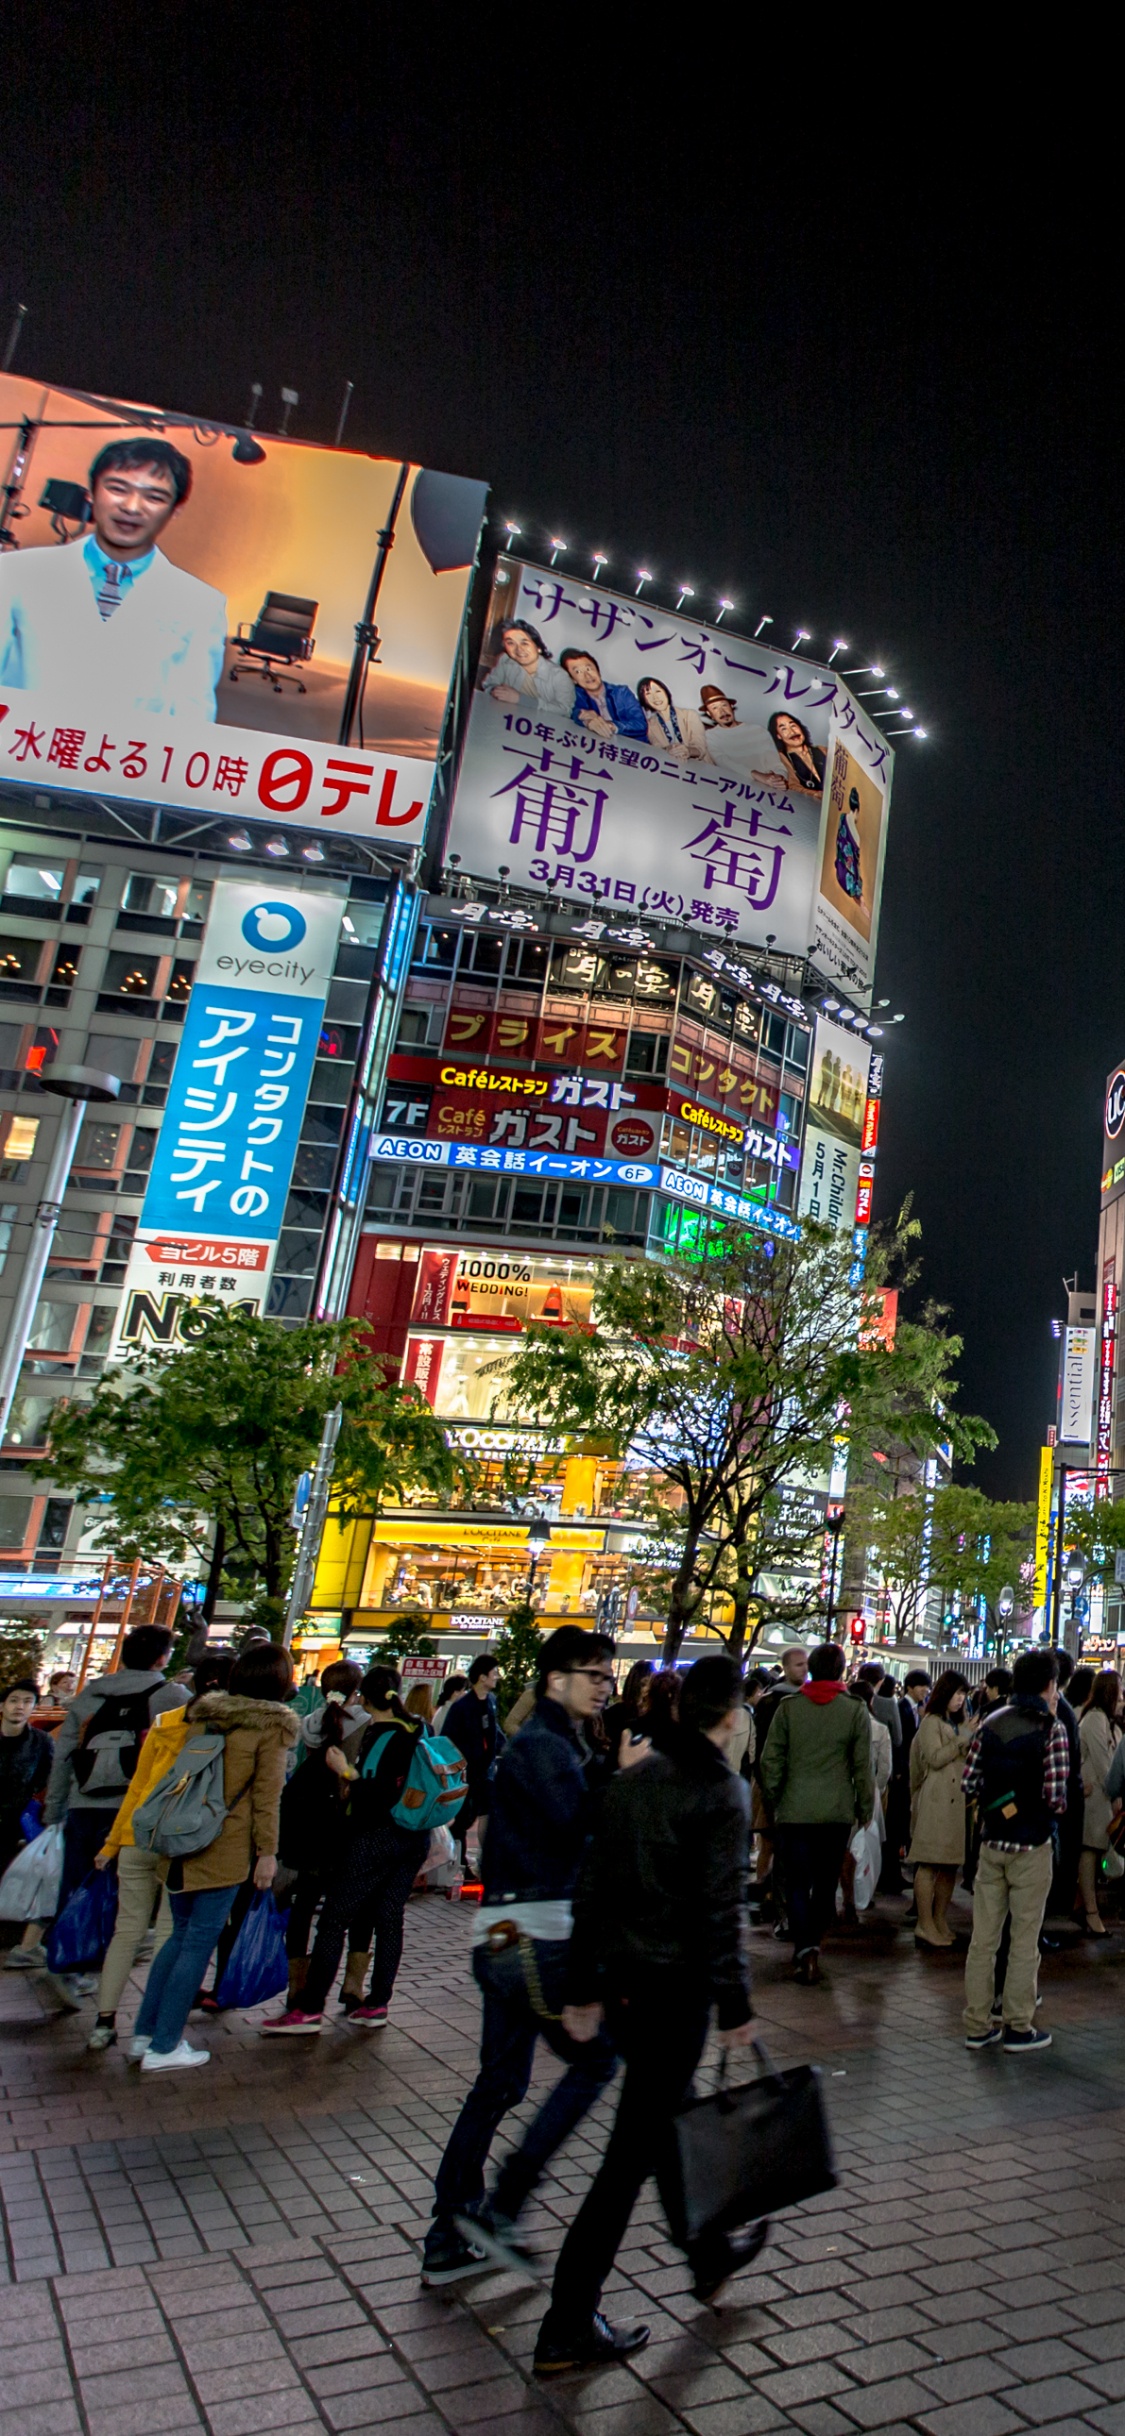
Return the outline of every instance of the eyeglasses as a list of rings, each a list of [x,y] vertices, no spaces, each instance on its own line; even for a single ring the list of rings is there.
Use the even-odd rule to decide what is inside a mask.
[[[602,1684],[612,1687],[614,1682],[613,1671],[587,1667],[581,1667],[572,1671],[583,1675],[593,1682]]]

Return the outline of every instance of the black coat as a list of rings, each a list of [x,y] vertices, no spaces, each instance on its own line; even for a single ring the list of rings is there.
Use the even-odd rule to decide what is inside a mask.
[[[617,1985],[655,1971],[689,1975],[693,1986],[717,2004],[720,2029],[748,2021],[752,2012],[745,1942],[745,1897],[749,1850],[749,1799],[747,1789],[704,1735],[678,1733],[675,1751],[661,1751],[617,1775],[609,1787],[577,1887],[568,1997],[573,2004],[595,2001],[606,1976]]]
[[[443,1735],[452,1742],[465,1758],[469,1795],[475,1798],[483,1792],[489,1781],[499,1749],[505,1741],[498,1724],[495,1700],[490,1692],[482,1702],[471,1688],[453,1703],[444,1722]]]

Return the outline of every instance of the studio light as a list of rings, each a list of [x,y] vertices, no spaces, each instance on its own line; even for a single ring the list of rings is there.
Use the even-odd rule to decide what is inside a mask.
[[[317,841],[313,840],[302,849],[302,859],[311,864],[323,864],[326,859],[323,849]]]
[[[838,652],[851,648],[847,642],[838,638],[833,644],[828,660],[827,665],[831,667]]]
[[[915,737],[921,740],[926,740],[927,732],[922,726],[916,726],[913,731]]]
[[[791,647],[792,651],[797,651],[802,642],[812,639],[810,630],[798,629]]]
[[[754,639],[760,637],[765,627],[774,622],[771,616],[763,615],[760,619],[755,631]]]
[[[679,595],[676,606],[678,613],[681,608],[685,599],[694,597],[694,587],[681,581],[678,588]]]
[[[508,545],[510,549],[515,540],[520,537],[522,529],[516,522],[509,520],[505,524],[505,530],[508,537]]]
[[[265,841],[264,851],[274,859],[288,859],[290,851],[287,841],[278,834]]]
[[[554,566],[559,553],[566,550],[569,545],[562,539],[558,537],[551,537],[551,548],[550,565]]]
[[[593,555],[593,581],[597,581],[602,567],[608,563],[608,555],[599,551]]]
[[[716,625],[722,621],[723,616],[728,609],[733,610],[735,604],[732,600],[725,598],[720,598],[720,602],[718,615],[714,622]]]
[[[228,834],[227,843],[230,848],[237,852],[249,852],[252,848],[252,841],[248,833],[242,828]]]
[[[653,580],[650,570],[638,570],[635,597],[639,597],[643,586]]]

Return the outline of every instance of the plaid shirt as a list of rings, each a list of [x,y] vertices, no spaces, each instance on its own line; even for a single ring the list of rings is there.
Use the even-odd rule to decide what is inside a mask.
[[[1045,1742],[1043,1791],[1047,1808],[1060,1817],[1066,1810],[1070,1760],[1069,1745],[1064,1725],[1056,1716]],[[981,1733],[979,1729],[971,1745],[963,1777],[963,1792],[967,1800],[978,1802],[983,1788],[983,1774],[981,1762]],[[1011,1852],[1030,1850],[1035,1847],[1007,1840],[988,1838],[992,1850]]]

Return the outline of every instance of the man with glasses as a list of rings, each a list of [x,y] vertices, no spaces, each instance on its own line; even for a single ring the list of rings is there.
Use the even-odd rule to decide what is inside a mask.
[[[527,2254],[519,2244],[515,2220],[551,2157],[593,2104],[616,2070],[616,2054],[605,2032],[581,2044],[563,2031],[561,2016],[572,1916],[571,1899],[592,1825],[591,1753],[581,1728],[600,1713],[614,1688],[612,1668],[601,1637],[565,1624],[543,1641],[534,1712],[500,1755],[490,1792],[489,1827],[483,1850],[484,1898],[474,1926],[473,1970],[484,2001],[480,2071],[454,2126],[436,2178],[433,2219],[424,2243],[423,2283],[447,2283],[494,2264],[526,2266]],[[484,2167],[499,2122],[527,2093],[537,2037],[542,2037],[568,2067],[514,2152],[504,2161],[491,2196],[485,2198]],[[647,1755],[648,1743],[631,1745],[623,1736],[622,1765]]]

